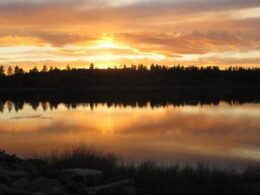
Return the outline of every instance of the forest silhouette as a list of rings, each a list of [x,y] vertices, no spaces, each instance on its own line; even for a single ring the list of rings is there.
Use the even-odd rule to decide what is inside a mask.
[[[175,107],[187,105],[195,106],[204,105],[218,105],[222,102],[232,105],[251,103],[255,104],[260,103],[260,94],[258,90],[247,89],[239,90],[239,89],[224,91],[226,90],[219,90],[209,89],[203,90],[199,89],[177,90],[146,90],[141,89],[133,90],[126,90],[128,89],[114,91],[114,90],[55,90],[23,90],[7,91],[3,93],[0,93],[0,113],[5,110],[10,111],[14,110],[17,112],[23,109],[25,104],[29,104],[32,109],[36,110],[41,107],[44,110],[53,110],[57,109],[59,105],[63,104],[68,109],[75,109],[82,106],[88,106],[93,110],[99,105],[104,105],[108,107],[121,107],[144,108],[148,106],[152,108],[171,106],[175,106]]]
[[[92,63],[88,69],[70,68],[68,64],[67,68],[62,70],[54,67],[48,68],[45,64],[40,71],[36,66],[27,72],[17,66],[15,68],[0,66],[0,89],[19,89],[23,88],[48,89],[57,89],[68,88],[77,89],[81,88],[88,89],[120,89],[124,88],[131,89],[167,89],[167,90],[179,88],[218,88],[222,89],[241,88],[251,88],[256,89],[260,87],[260,68],[254,68],[230,67],[223,70],[216,66],[202,67],[192,66],[186,67],[178,65],[170,67],[152,64],[149,68],[141,64],[137,66],[133,65],[129,67],[100,69],[94,67]]]

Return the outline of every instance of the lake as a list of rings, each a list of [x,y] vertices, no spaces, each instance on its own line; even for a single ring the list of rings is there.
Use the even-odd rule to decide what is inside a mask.
[[[9,153],[14,153],[23,157],[29,157],[35,154],[46,155],[52,151],[73,145],[84,144],[117,154],[125,158],[139,162],[145,160],[153,160],[163,165],[175,163],[192,165],[202,161],[216,167],[241,167],[260,163],[260,103],[232,103],[224,101],[204,104],[200,103],[166,104],[154,106],[148,101],[141,104],[125,104],[77,102],[69,103],[41,101],[0,101],[0,148],[4,149]]]

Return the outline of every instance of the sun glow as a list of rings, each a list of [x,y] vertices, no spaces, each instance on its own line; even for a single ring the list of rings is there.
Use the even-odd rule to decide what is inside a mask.
[[[97,49],[122,49],[127,47],[115,41],[113,37],[109,36],[105,36],[100,39],[95,41],[95,42],[93,46],[93,47]]]
[[[125,44],[121,43],[113,37],[114,36],[104,34],[102,37],[94,41],[90,44],[86,46],[84,46],[84,49],[91,49],[96,51],[98,53],[94,56],[92,56],[92,58],[95,63],[96,66],[100,68],[117,67],[121,65],[118,61],[122,58],[127,57],[124,55],[120,54],[120,52],[127,51],[133,54],[136,52],[136,49],[129,46]],[[128,56],[129,54],[126,55]]]

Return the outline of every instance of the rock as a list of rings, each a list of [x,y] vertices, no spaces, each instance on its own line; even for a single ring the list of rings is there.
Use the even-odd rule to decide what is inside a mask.
[[[10,166],[10,164],[14,164],[22,160],[18,158],[17,159],[16,155],[10,155],[4,154],[6,153],[2,151],[1,153],[0,151],[0,162],[3,163],[8,163]]]
[[[48,178],[59,178],[63,173],[61,170],[57,169],[47,169],[49,170],[45,170],[42,174],[44,176]]]
[[[62,179],[65,180],[73,180],[82,182],[87,185],[94,185],[99,184],[102,182],[102,178],[103,174],[101,171],[89,169],[64,169],[63,172]]]
[[[25,190],[23,190],[16,188],[12,188],[7,185],[0,183],[0,194],[9,195],[33,195],[33,193]]]
[[[137,193],[136,189],[133,187],[124,187],[123,189],[122,187],[121,194],[126,195],[136,195]]]
[[[125,180],[112,183],[108,184],[100,185],[88,188],[84,188],[83,191],[87,193],[89,195],[95,195],[101,193],[108,193],[112,192],[112,194],[119,194],[119,190],[120,191],[124,188],[128,186],[133,186],[133,180],[131,179],[127,179],[129,180]]]
[[[37,159],[28,159],[27,162],[31,164],[32,165],[33,165],[39,169],[43,169],[47,167],[47,162],[43,160]]]
[[[17,158],[15,155],[8,155],[3,152],[0,152],[0,168],[5,170],[14,171],[18,171],[33,172],[37,171],[35,166],[29,162],[29,161]]]
[[[31,163],[26,161],[20,161],[17,165],[18,170],[21,170],[32,173],[34,174],[38,172],[38,168]]]
[[[100,170],[86,169],[48,169],[47,163],[41,160],[23,160],[18,158],[14,155],[8,155],[4,152],[0,150],[0,195],[63,195],[86,194],[96,194],[102,193],[114,195],[114,194],[121,195],[136,195],[136,191],[133,185],[133,179],[121,181],[107,184],[102,181],[103,174]]]
[[[0,183],[0,194],[10,194],[11,190],[12,189],[8,186],[4,184]]]
[[[74,191],[78,192],[82,192],[82,188],[83,190],[86,186],[85,184],[77,181],[67,181],[64,183],[66,186],[66,187]]]
[[[0,175],[3,176],[11,178],[19,178],[23,177],[28,176],[28,173],[27,172],[19,171],[15,171],[3,170],[4,169],[0,170]]]
[[[48,195],[42,192],[35,192],[34,195]]]
[[[7,195],[33,195],[34,193],[29,191],[16,188],[12,188],[11,192],[9,192],[11,193]]]
[[[48,184],[51,186],[60,186],[61,184],[61,182],[57,179],[48,179]]]
[[[50,194],[51,192],[51,186],[48,179],[43,177],[38,177],[40,178],[33,179],[31,183],[32,183],[32,187],[37,191],[39,191],[43,192],[47,194]]]
[[[24,189],[28,189],[32,187],[31,182],[28,178],[21,178],[11,183],[12,186],[17,188]]]
[[[6,184],[12,182],[12,179],[9,177],[5,175],[2,175],[1,173],[1,169],[0,171],[0,183]]]
[[[54,188],[57,187],[58,187],[62,186],[61,182],[57,179],[49,179],[41,176],[41,177],[36,178],[31,181],[31,187],[36,191],[40,191],[48,194],[52,193]]]
[[[52,193],[56,195],[59,195],[60,193],[60,195],[65,193],[66,191],[66,187],[64,186],[55,186],[51,188]]]

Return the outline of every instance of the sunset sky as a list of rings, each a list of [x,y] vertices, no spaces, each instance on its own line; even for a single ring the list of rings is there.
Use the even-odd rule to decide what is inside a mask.
[[[69,64],[73,67],[88,67],[91,62],[101,68],[112,66],[138,64],[142,63],[146,65],[153,63],[168,65],[180,64],[185,65],[218,65],[223,67],[230,66],[260,67],[260,0],[255,0],[0,0],[0,64],[7,65],[18,65],[26,69],[36,65],[40,67],[45,64],[62,68]]]

